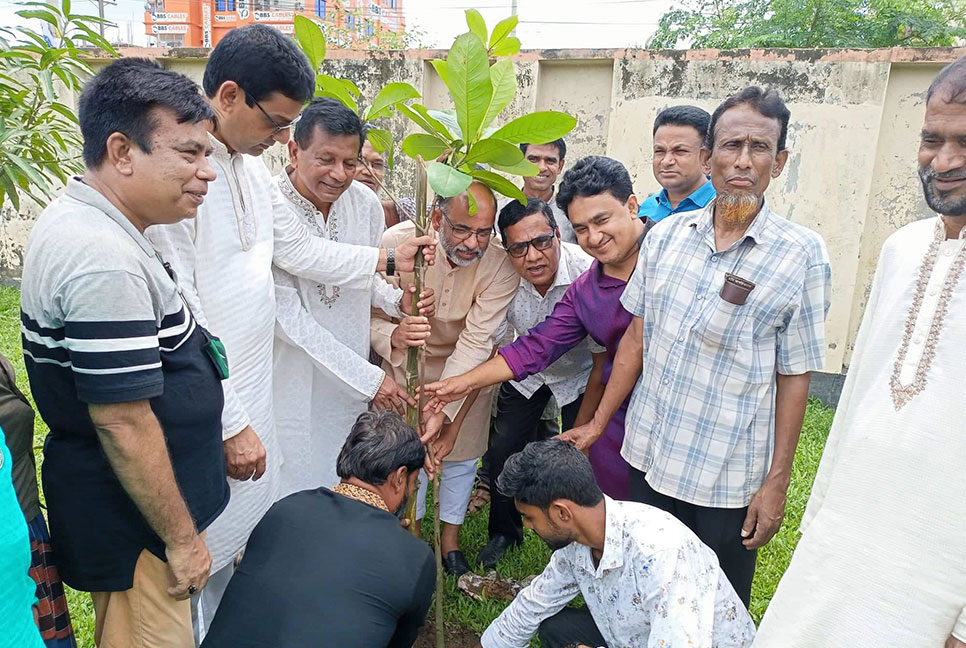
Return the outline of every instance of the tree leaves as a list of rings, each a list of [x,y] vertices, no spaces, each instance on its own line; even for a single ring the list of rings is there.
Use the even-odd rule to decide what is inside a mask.
[[[376,152],[387,154],[387,163],[391,169],[393,165],[394,160],[393,141],[393,136],[388,130],[376,128],[369,128],[366,132],[366,137]]]
[[[466,10],[465,13],[466,21],[470,32],[478,37],[482,44],[486,44],[488,34],[486,25],[484,19],[478,10],[472,8]]]
[[[428,166],[427,173],[429,183],[435,193],[440,196],[445,197],[451,197],[456,196],[466,191],[472,182],[473,178],[469,175],[443,163],[437,162],[433,162]]]
[[[499,113],[511,103],[516,93],[516,80],[515,71],[512,63],[508,58],[497,62],[490,67],[490,76],[492,91],[490,103],[481,123],[484,128],[490,125]]]
[[[488,47],[492,55],[499,56],[499,54],[495,54],[494,50],[502,45],[503,41],[511,37],[512,32],[517,26],[519,22],[519,17],[515,14],[497,23],[490,36]],[[519,49],[519,40],[517,40],[517,52]]]
[[[297,42],[308,58],[314,72],[318,72],[326,54],[326,48],[325,39],[320,25],[314,21],[304,16],[296,14],[294,18],[294,29]]]
[[[568,114],[556,111],[540,111],[519,117],[506,124],[493,133],[491,137],[504,140],[514,144],[544,144],[560,138],[567,134],[575,127],[577,122],[576,118]]]
[[[492,189],[505,196],[515,199],[525,206],[527,199],[520,188],[507,179],[500,175],[492,172],[480,169],[476,169],[472,171],[472,177],[483,182]]]
[[[496,164],[507,166],[511,166],[523,161],[524,156],[519,147],[503,140],[491,138],[479,140],[470,150],[462,163],[471,167],[479,163]]]
[[[391,108],[400,103],[412,99],[418,99],[421,95],[413,86],[408,83],[398,82],[390,83],[383,87],[365,113],[363,119],[367,121],[388,115]]]
[[[435,136],[421,133],[416,133],[408,136],[403,140],[402,149],[405,154],[412,158],[420,157],[426,160],[434,160],[447,151],[449,147],[449,143]]]
[[[318,74],[316,78],[317,88],[316,96],[327,96],[337,99],[352,111],[358,113],[358,105],[351,91],[355,87],[353,83],[352,88],[347,85],[345,80],[336,78],[325,74]],[[321,92],[317,89],[321,88]]]
[[[489,72],[489,61],[485,45],[475,34],[468,33],[458,36],[450,50],[447,59],[448,87],[453,98],[456,115],[464,140],[471,143],[478,135],[492,95],[492,88]]]

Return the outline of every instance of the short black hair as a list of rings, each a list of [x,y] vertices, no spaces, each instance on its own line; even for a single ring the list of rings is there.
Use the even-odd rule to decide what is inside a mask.
[[[698,133],[703,144],[712,115],[703,109],[692,105],[680,105],[666,108],[660,111],[654,121],[652,136],[663,125],[674,125],[694,128]]]
[[[390,474],[405,466],[411,474],[423,466],[426,452],[418,435],[397,412],[387,410],[361,413],[353,426],[337,458],[337,475],[344,480],[354,477],[365,483],[377,486],[384,484]]]
[[[313,96],[315,88],[315,74],[306,56],[293,41],[278,30],[266,25],[254,24],[230,30],[211,52],[204,72],[203,87],[209,98],[214,96],[221,85],[227,81],[233,81],[244,90],[246,104],[251,106],[277,92],[294,101],[305,103]]]
[[[497,487],[503,495],[525,504],[547,510],[553,501],[560,499],[569,500],[582,507],[593,507],[602,501],[604,495],[597,483],[590,463],[586,456],[574,446],[559,439],[549,439],[530,443],[522,450],[509,458],[497,480]]]
[[[359,150],[361,151],[365,138],[365,129],[361,120],[356,113],[334,98],[314,98],[303,111],[301,118],[295,127],[293,137],[300,148],[304,149],[310,146],[317,126],[329,135],[341,136],[346,135],[359,137]]]
[[[557,147],[560,160],[564,160],[566,157],[566,153],[567,149],[566,144],[563,137],[545,144]],[[531,144],[529,143],[522,143],[520,145],[520,149],[526,156],[527,149]]]
[[[946,98],[945,103],[966,103],[966,55],[949,64],[942,69],[931,83],[927,91],[926,102],[929,103],[938,90],[943,90]]]
[[[569,206],[575,197],[585,197],[594,196],[607,192],[622,202],[626,202],[633,193],[633,186],[629,173],[622,163],[612,158],[601,156],[588,156],[581,159],[565,173],[556,195],[556,202],[566,215]]]
[[[742,105],[748,105],[765,117],[778,120],[780,125],[780,132],[777,149],[778,153],[785,150],[790,115],[790,111],[776,90],[770,87],[765,89],[757,86],[750,86],[739,92],[729,97],[717,107],[711,117],[705,140],[705,148],[713,150],[715,139],[715,128],[720,116],[729,109]]]
[[[556,232],[558,228],[550,205],[544,201],[534,198],[529,198],[526,205],[520,204],[518,200],[512,200],[499,211],[498,226],[502,239],[506,243],[506,229],[514,225],[529,215],[540,213],[545,217],[552,231]]]
[[[165,69],[157,63],[148,59],[132,57],[119,59],[102,69],[86,84],[79,99],[78,118],[83,141],[82,155],[86,166],[91,169],[97,168],[105,158],[107,140],[114,132],[121,132],[146,153],[151,154],[151,138],[158,124],[154,110],[159,109],[170,109],[179,123],[195,123],[214,119],[214,113],[195,83],[186,76]]]

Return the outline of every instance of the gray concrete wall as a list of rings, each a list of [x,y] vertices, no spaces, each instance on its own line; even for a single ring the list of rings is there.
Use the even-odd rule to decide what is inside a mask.
[[[966,49],[892,50],[856,51],[826,50],[705,51],[583,50],[526,51],[517,56],[518,94],[506,113],[508,119],[535,109],[561,109],[577,116],[580,123],[568,139],[570,163],[587,154],[607,154],[627,164],[641,198],[659,188],[650,171],[651,127],[656,112],[670,104],[693,103],[711,111],[723,98],[750,84],[777,87],[793,112],[788,143],[791,154],[784,174],[770,187],[768,197],[778,212],[821,233],[828,245],[833,268],[833,302],[828,321],[827,371],[836,375],[846,369],[881,244],[888,235],[910,221],[929,215],[916,176],[916,148],[922,119],[925,88],[942,65],[966,53]],[[423,102],[433,108],[449,108],[446,90],[428,61],[446,55],[438,51],[378,53],[368,58],[364,53],[334,51],[324,65],[328,74],[352,79],[369,99],[387,81],[408,81],[423,93]],[[38,211],[34,205],[17,214],[6,208],[0,219],[0,279],[13,280],[19,277],[23,245]],[[206,53],[202,50],[129,50],[124,54],[157,57],[167,66],[201,81]],[[400,154],[387,184],[399,195],[412,195],[413,164]],[[278,145],[265,154],[265,162],[275,172],[283,167],[288,153]],[[400,139],[413,128],[398,115],[383,123]]]

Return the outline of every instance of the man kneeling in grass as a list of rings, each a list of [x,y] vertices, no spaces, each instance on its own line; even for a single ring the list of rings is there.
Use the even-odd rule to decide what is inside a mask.
[[[750,645],[755,631],[752,620],[719,565],[716,556],[694,533],[670,514],[644,504],[616,501],[602,494],[587,458],[575,447],[558,439],[534,442],[508,460],[498,480],[499,489],[514,499],[526,526],[536,532],[554,551],[547,567],[486,630],[480,642],[484,648],[524,648],[538,631],[544,648],[562,648],[566,646],[693,646],[697,648],[742,648]],[[579,608],[564,607],[580,593],[587,604]]]

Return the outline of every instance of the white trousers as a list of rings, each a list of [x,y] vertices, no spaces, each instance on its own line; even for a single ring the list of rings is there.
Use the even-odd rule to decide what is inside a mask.
[[[191,598],[191,610],[192,624],[196,646],[200,646],[206,635],[214,618],[215,614],[235,569],[233,561],[221,569],[211,574],[204,588],[197,594]]]
[[[463,523],[475,480],[477,468],[478,458],[462,461],[442,461],[441,493],[438,495],[440,504],[440,520],[448,524],[459,525]],[[417,519],[423,519],[426,507],[427,477],[424,471],[420,471],[420,486],[417,497]]]

